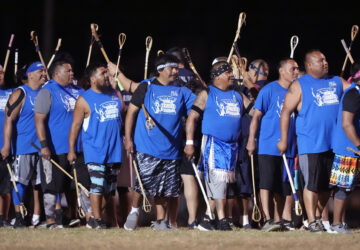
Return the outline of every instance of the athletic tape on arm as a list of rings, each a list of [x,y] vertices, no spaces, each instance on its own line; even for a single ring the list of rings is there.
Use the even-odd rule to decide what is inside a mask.
[[[10,117],[12,112],[13,112],[13,111],[21,102],[25,96],[25,95],[24,91],[20,88],[20,94],[18,98],[14,103],[10,105],[9,100],[8,101],[6,105],[8,109],[7,116]]]

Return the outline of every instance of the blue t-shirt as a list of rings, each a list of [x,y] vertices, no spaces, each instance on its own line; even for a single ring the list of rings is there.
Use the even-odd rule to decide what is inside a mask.
[[[233,90],[224,91],[214,86],[209,86],[209,90],[208,95],[206,106],[203,114],[202,127],[202,134],[209,135],[215,137],[222,141],[227,142],[233,142],[237,141],[241,131],[241,118],[243,111],[243,101],[241,95],[237,92]]]
[[[3,146],[4,140],[3,135],[3,131],[5,119],[5,110],[6,104],[9,98],[13,91],[13,89],[4,89],[0,88],[0,150]]]
[[[112,93],[108,94],[94,92],[91,88],[81,95],[89,105],[91,112],[90,116],[83,121],[82,138],[85,163],[96,163],[100,164],[111,163],[120,163],[122,159],[122,154],[120,134],[122,125],[121,112],[121,102],[114,90]]]
[[[343,92],[343,87],[340,78],[336,76],[325,79],[317,79],[307,74],[298,79],[302,92],[302,106],[298,114],[296,121],[296,130],[299,154],[318,153],[325,152],[331,149],[332,136],[334,132],[339,106],[341,96]]]
[[[73,112],[77,98],[81,94],[83,90],[75,85],[71,84],[65,87],[53,80],[51,80],[42,87],[49,91],[51,95],[52,101],[50,111],[48,117],[48,122],[49,134],[47,138],[51,138],[51,143],[49,142],[49,147],[52,152],[58,154],[63,154],[68,153],[68,139],[73,117]],[[78,152],[79,143],[77,145],[77,150]]]
[[[148,84],[144,100],[144,106],[151,117],[156,124],[156,126],[149,130],[145,127],[146,119],[143,110],[140,109],[137,119],[134,137],[135,146],[137,151],[148,154],[161,159],[172,159],[174,160],[181,159],[183,142],[183,128],[181,122],[181,118],[187,115],[196,97],[188,88],[166,85],[154,84],[150,83],[157,79],[151,79],[141,84]]]
[[[270,83],[263,87],[259,93],[255,103],[254,108],[262,112],[262,118],[260,126],[259,145],[259,149],[258,153],[262,154],[280,156],[280,154],[277,148],[277,144],[281,137],[280,122],[280,117],[287,89],[283,88],[276,80]],[[291,116],[290,121],[288,137],[288,145],[286,153],[286,157],[294,157],[295,155],[296,142],[295,129],[295,117],[294,112]]]
[[[16,123],[16,138],[15,155],[31,154],[37,152],[37,149],[31,146],[31,142],[36,143],[34,144],[39,145],[38,139],[36,133],[35,122],[34,105],[36,97],[40,89],[34,90],[27,85],[23,85],[20,87],[24,91],[25,97],[25,101],[23,106],[20,112],[18,119]]]
[[[358,158],[359,156],[348,150],[347,151],[347,147],[350,147],[354,149],[358,146],[353,144],[346,135],[342,127],[342,118],[343,106],[344,98],[346,98],[346,94],[351,90],[352,91],[356,90],[360,93],[359,87],[354,83],[352,83],[352,84],[349,88],[345,90],[344,94],[341,99],[340,105],[337,118],[337,122],[336,127],[333,138],[333,149],[334,153],[344,156],[347,156],[354,157]],[[358,136],[360,135],[360,118],[359,114],[355,114],[354,118],[353,123]]]

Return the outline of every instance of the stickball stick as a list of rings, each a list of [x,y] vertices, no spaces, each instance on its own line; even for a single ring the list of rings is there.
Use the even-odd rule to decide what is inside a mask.
[[[91,39],[89,47],[88,55],[87,60],[86,67],[88,67],[88,64],[89,66],[92,51],[92,47],[95,40],[93,36],[94,35],[91,35]],[[98,29],[98,25],[96,24],[94,24],[96,32]]]
[[[346,57],[350,59],[351,64],[354,64],[354,60],[343,38],[341,41],[341,42],[346,53],[347,54]]]
[[[252,214],[252,220],[256,222],[259,222],[261,219],[261,213],[259,208],[257,204],[257,198],[255,184],[255,177],[254,166],[254,162],[253,155],[251,155],[251,167],[252,175],[253,193],[253,198],[254,204]]]
[[[98,43],[98,45],[107,63],[110,63],[110,61],[105,51],[97,33],[97,31],[98,25],[93,23],[90,25],[91,29],[92,35],[97,43]]]
[[[228,57],[227,62],[230,63],[231,57],[233,53],[234,47],[234,43],[235,45],[240,36],[240,31],[243,24],[245,23],[246,19],[246,14],[245,12],[241,12],[239,16],[238,23],[238,25],[234,41],[233,40],[233,46],[232,44],[231,49]]]
[[[209,211],[210,219],[215,219],[215,217],[212,212],[210,206],[208,199],[208,198],[205,191],[201,180],[195,164],[194,161],[194,159],[191,159],[191,163],[196,176],[196,178],[200,187],[202,194],[206,204],[207,209],[208,213]]]
[[[21,198],[16,185],[15,179],[13,174],[9,163],[6,163],[11,179],[12,183],[16,193],[18,199],[20,203],[19,208],[20,206],[20,212],[23,218],[27,215],[27,210],[24,204],[21,200]]]
[[[117,61],[117,65],[116,69],[115,76],[117,76],[118,70],[120,64],[120,60],[123,46],[124,46],[126,39],[126,34],[124,33],[120,33],[118,37],[119,47],[118,57]],[[118,86],[121,92],[122,91],[124,90],[124,89],[119,80],[117,79],[116,79]]]
[[[62,39],[60,38],[59,37],[57,45],[55,49],[54,53],[51,58],[47,66],[47,68],[51,68],[50,67],[56,55],[60,48]]]
[[[47,74],[48,79],[50,79],[50,77],[48,73],[47,68],[41,53],[39,46],[37,33],[35,31],[31,31],[30,35],[31,39],[34,43],[36,51],[38,54],[40,60],[44,67],[45,67]]]
[[[8,45],[8,49],[7,50],[5,59],[3,69],[4,74],[5,74],[7,67],[8,62],[11,49],[14,38],[14,34],[11,34],[10,40]]]
[[[356,25],[354,25],[352,26],[351,35],[351,41],[350,45],[348,49],[349,49],[350,52],[351,50],[351,48],[354,41],[357,36],[359,29],[360,28]],[[344,73],[347,63],[348,59],[349,59],[347,55],[346,55],[345,59],[340,75],[342,77]]]
[[[80,218],[84,218],[85,217],[85,213],[83,209],[81,204],[79,191],[78,184],[77,173],[76,169],[75,162],[72,163],[73,167],[73,170],[75,185],[77,199],[78,205],[78,213]]]
[[[294,56],[294,52],[298,44],[299,40],[298,36],[295,35],[291,37],[290,42],[291,53],[290,54],[290,58],[293,58]]]
[[[50,157],[50,162],[54,165],[60,170],[68,177],[72,180],[73,180],[73,177],[63,168],[56,162],[52,159]],[[89,191],[80,183],[78,183],[78,186],[83,190],[87,197],[88,196],[89,198]],[[30,144],[34,147],[40,152],[41,152],[41,149],[32,142]]]
[[[206,88],[207,86],[205,82],[203,80],[200,75],[197,71],[193,63],[189,52],[187,48],[183,48],[183,50],[182,50],[187,61],[191,69],[196,76],[200,81],[202,85]]]
[[[14,73],[15,77],[18,69],[18,50],[16,47],[15,52],[14,56],[15,54],[14,63]]]
[[[150,51],[152,46],[153,40],[151,36],[147,36],[145,41],[146,49],[145,61],[144,74],[144,79],[147,79],[148,67],[148,60]]]
[[[140,176],[135,158],[135,154],[133,154],[131,155],[133,166],[133,167],[135,171],[139,184],[142,193],[143,199],[143,208],[144,212],[149,213],[151,210],[151,205],[145,193],[142,182]]]
[[[352,152],[358,155],[360,155],[360,151],[354,150],[353,148],[349,147],[347,147],[347,150]]]
[[[297,216],[301,216],[302,214],[302,209],[298,198],[296,192],[293,181],[288,164],[285,154],[282,155],[285,166],[287,173],[290,184],[294,198],[295,202],[295,212]]]

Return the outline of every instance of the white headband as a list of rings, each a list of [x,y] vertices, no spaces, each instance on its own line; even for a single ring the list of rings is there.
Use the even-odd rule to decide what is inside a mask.
[[[165,68],[166,67],[178,67],[178,64],[173,62],[172,63],[168,63],[162,64],[158,66],[157,65],[157,70],[160,70]]]

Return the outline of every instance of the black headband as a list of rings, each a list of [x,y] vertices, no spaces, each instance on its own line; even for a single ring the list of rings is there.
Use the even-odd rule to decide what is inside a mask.
[[[210,78],[213,79],[218,76],[225,72],[230,71],[228,70],[232,71],[232,70],[231,66],[227,63],[226,63],[222,65],[212,72],[211,71]]]

